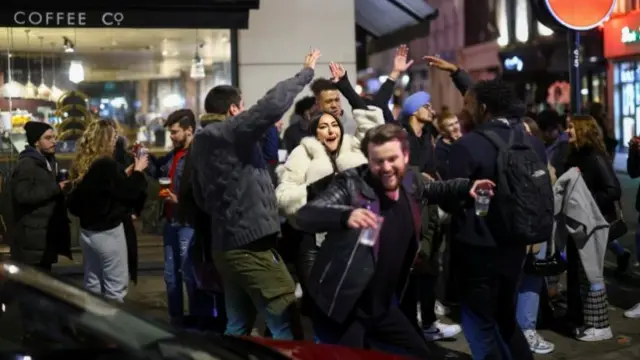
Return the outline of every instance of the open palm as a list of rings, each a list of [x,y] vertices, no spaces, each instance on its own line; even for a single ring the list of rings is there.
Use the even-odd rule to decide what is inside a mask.
[[[413,60],[408,60],[408,46],[403,44],[397,49],[394,60],[394,71],[404,72],[413,64]]]

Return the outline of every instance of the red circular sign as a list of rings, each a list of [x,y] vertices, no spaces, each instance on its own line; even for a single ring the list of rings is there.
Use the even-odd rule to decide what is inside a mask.
[[[584,0],[580,1],[574,0],[546,0],[547,6],[551,13],[558,22],[570,29],[575,30],[587,30],[595,28],[608,18],[613,10],[617,0]]]

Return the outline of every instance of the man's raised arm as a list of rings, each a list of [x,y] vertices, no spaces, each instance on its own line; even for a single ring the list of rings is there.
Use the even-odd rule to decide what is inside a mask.
[[[311,82],[314,76],[314,70],[321,53],[317,50],[312,50],[305,58],[303,69],[293,77],[280,82],[270,90],[253,106],[249,109],[228,120],[228,125],[234,133],[236,138],[251,140],[258,140],[272,126],[279,121],[288,109],[292,106],[295,99],[305,86]]]

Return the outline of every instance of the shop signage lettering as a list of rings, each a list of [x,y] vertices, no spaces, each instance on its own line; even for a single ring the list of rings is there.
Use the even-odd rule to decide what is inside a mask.
[[[137,28],[178,29],[219,28],[223,29],[248,27],[248,11],[241,10],[233,11],[196,11],[192,9],[179,8],[174,10],[164,9],[142,9],[128,10],[124,5],[113,9],[107,9],[102,11],[78,9],[74,11],[45,11],[23,10],[15,7],[11,10],[0,11],[0,27],[28,27],[51,28]]]
[[[107,12],[95,14],[84,12],[36,12],[18,11],[14,13],[13,19],[14,25],[24,26],[47,27],[75,27],[94,26],[98,25],[102,27],[117,27],[121,25],[124,20],[124,14],[120,12]],[[95,15],[98,15],[96,19]]]
[[[630,29],[629,27],[623,27],[621,31],[621,42],[626,44],[630,43],[634,43],[640,41],[640,31],[638,28],[634,29]]]

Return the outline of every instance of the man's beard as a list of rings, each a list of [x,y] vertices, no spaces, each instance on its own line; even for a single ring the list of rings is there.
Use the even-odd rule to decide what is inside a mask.
[[[181,140],[183,141],[173,141],[173,145],[175,149],[180,149],[184,147],[186,143],[186,140]]]
[[[374,175],[376,182],[380,188],[382,190],[386,192],[391,192],[397,190],[401,185],[403,181],[404,177],[406,173],[406,167],[396,170],[394,168],[392,176],[394,176],[396,180],[393,184],[389,184],[388,182],[384,180],[385,174],[380,172]]]

